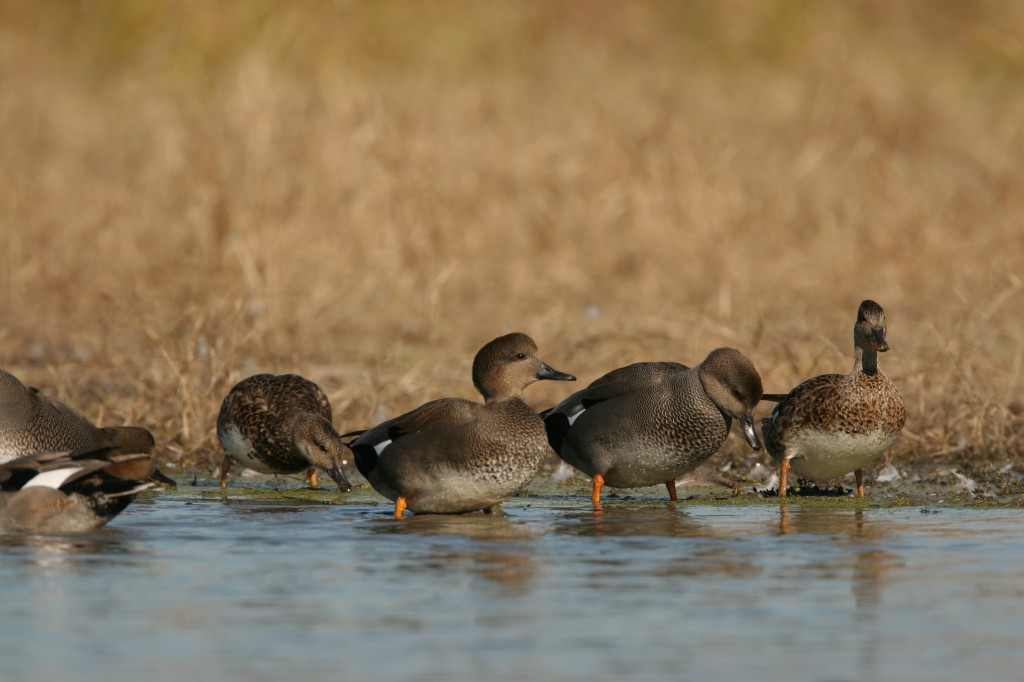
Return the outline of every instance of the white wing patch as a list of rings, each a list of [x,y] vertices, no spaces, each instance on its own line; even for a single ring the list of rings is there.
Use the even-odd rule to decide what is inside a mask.
[[[33,487],[46,487],[55,489],[59,489],[65,481],[83,468],[79,466],[73,466],[73,467],[58,469],[45,472],[37,475],[21,488],[23,489]]]
[[[582,403],[581,401],[566,407],[566,409],[561,411],[567,418],[570,426],[587,410]]]
[[[374,445],[374,450],[379,456],[385,448],[392,443],[392,439],[388,439],[378,443]]]

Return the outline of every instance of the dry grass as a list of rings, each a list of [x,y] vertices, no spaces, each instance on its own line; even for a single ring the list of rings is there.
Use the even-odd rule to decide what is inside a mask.
[[[472,396],[468,369],[476,348],[500,333],[518,329],[536,337],[548,362],[587,381],[613,367],[644,358],[697,362],[714,346],[735,345],[754,359],[769,391],[781,391],[812,374],[850,369],[852,325],[859,300],[873,297],[887,309],[892,347],[882,364],[904,390],[910,417],[895,457],[1021,462],[1024,450],[1022,366],[1024,307],[1024,5],[1012,2],[608,2],[537,0],[533,2],[163,2],[144,0],[79,3],[8,0],[0,8],[0,364],[26,380],[58,394],[104,423],[141,423],[187,466],[209,467],[218,455],[213,427],[218,404],[232,383],[256,371],[297,371],[321,383],[332,396],[340,429],[356,428],[440,395]],[[539,408],[560,397],[566,386],[542,384],[526,394]]]

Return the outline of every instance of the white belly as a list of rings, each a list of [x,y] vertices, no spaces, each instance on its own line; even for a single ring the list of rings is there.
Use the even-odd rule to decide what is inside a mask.
[[[787,455],[792,453],[791,470],[798,477],[816,481],[830,480],[871,465],[895,440],[895,436],[878,432],[853,436],[841,433],[816,431],[803,431],[799,437],[794,438],[787,449]]]
[[[226,453],[245,467],[263,473],[272,474],[276,471],[261,460],[255,457],[255,450],[250,440],[245,437],[235,426],[228,426],[218,431],[218,437]]]

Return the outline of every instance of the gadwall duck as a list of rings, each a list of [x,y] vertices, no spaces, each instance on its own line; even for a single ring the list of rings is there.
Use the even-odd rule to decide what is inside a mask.
[[[521,400],[522,389],[539,379],[571,381],[576,377],[553,369],[540,360],[535,342],[523,333],[512,333],[490,341],[476,355],[472,370],[473,384],[485,399],[483,404],[459,398],[446,398],[432,401],[363,432],[350,443],[358,470],[380,494],[395,502],[394,516],[399,519],[405,509],[426,513],[460,513],[487,509],[518,493],[538,473],[547,449],[542,419]]]
[[[671,500],[677,500],[675,480],[707,459],[719,449],[728,435],[732,418],[737,420],[749,445],[756,450],[761,447],[754,429],[752,412],[762,396],[761,378],[751,361],[732,347],[713,350],[701,364],[692,368],[674,362],[641,362],[613,370],[543,413],[550,445],[563,460],[592,478],[592,503],[599,506],[602,487],[631,488],[664,483]]]
[[[108,473],[109,468],[148,458],[146,454],[116,454],[113,447],[80,454],[60,453],[36,453],[0,464],[0,532],[55,533],[87,532],[103,526],[124,509],[140,491],[153,487],[153,483],[125,479]]]
[[[153,436],[147,429],[133,426],[113,427],[98,427],[78,411],[56,398],[51,397],[34,387],[26,386],[10,372],[0,371],[0,463],[37,452],[67,452],[79,454],[103,449],[115,454],[141,453],[151,455],[156,445]],[[122,462],[113,466],[109,473],[134,480],[149,480],[173,487],[176,483],[160,471],[151,456]]]
[[[770,418],[762,419],[762,432],[768,452],[780,466],[778,495],[786,496],[787,475],[790,470],[799,477],[814,481],[826,481],[854,471],[857,485],[857,497],[863,497],[863,468],[873,462],[897,439],[905,422],[906,412],[900,392],[878,366],[878,353],[888,351],[884,310],[877,302],[866,300],[860,304],[854,329],[854,367],[850,373],[821,375],[803,382],[786,395],[767,395],[766,399],[779,401]]]
[[[279,375],[259,374],[240,381],[223,400],[217,422],[217,436],[225,452],[220,469],[220,486],[225,489],[227,475],[233,460],[259,472],[273,474],[292,474],[306,471],[310,487],[317,487],[317,469],[324,469],[342,492],[352,489],[343,469],[348,452],[340,436],[332,425],[333,414],[329,399],[318,385],[300,376],[292,374]]]

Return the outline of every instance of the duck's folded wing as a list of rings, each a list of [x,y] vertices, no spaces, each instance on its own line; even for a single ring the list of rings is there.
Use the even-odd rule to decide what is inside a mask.
[[[625,366],[611,371],[594,381],[587,387],[571,395],[552,408],[542,413],[549,444],[556,453],[561,453],[562,445],[574,422],[588,409],[599,403],[646,388],[654,388],[669,380],[672,375],[688,369],[685,365],[669,362],[642,362]]]
[[[348,447],[353,451],[357,467],[363,476],[367,478],[376,466],[379,456],[392,442],[409,434],[430,430],[461,425],[473,420],[480,405],[471,401],[452,398],[446,398],[429,402],[409,412],[364,431],[354,440],[348,443]]]
[[[597,403],[647,387],[654,387],[663,383],[673,374],[688,369],[684,364],[669,362],[641,362],[628,365],[611,371],[597,379],[584,389],[573,394],[549,410],[544,414],[559,413],[572,417]]]
[[[148,459],[148,455],[137,453],[122,455],[109,453],[113,448],[104,448],[87,453],[73,454],[65,452],[36,453],[15,459],[0,465],[0,490],[15,491],[28,485],[39,476],[61,472],[54,480],[59,479],[58,487],[93,473],[119,464],[141,459]],[[39,479],[34,486],[44,485],[44,479]]]
[[[838,384],[843,380],[844,375],[836,374],[826,374],[817,376],[804,381],[783,397],[777,404],[773,410],[769,421],[773,424],[778,424],[793,419],[808,418],[811,412],[829,412],[836,408],[833,398]]]
[[[392,441],[409,434],[426,430],[456,426],[470,422],[475,418],[479,404],[467,400],[452,398],[446,398],[429,402],[411,411],[387,421],[365,432],[354,442],[360,444],[371,444],[376,445],[384,441]]]

